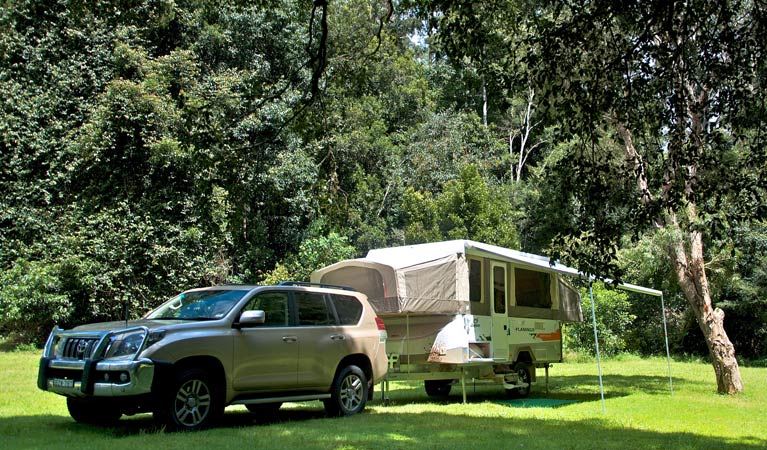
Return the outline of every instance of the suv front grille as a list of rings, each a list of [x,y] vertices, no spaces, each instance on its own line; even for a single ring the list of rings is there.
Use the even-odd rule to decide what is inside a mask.
[[[64,343],[61,354],[63,358],[83,360],[93,355],[92,353],[99,340],[98,338],[67,338]]]

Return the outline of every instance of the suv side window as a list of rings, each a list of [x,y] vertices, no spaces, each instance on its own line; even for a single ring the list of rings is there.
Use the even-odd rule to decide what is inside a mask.
[[[289,325],[288,303],[288,293],[284,292],[266,292],[254,296],[246,305],[245,310],[263,310],[265,313],[265,321],[264,326],[281,327],[285,327]]]
[[[325,295],[321,294],[305,292],[295,292],[295,303],[297,308],[298,322],[299,326],[324,326],[336,324],[335,318],[328,306]]]
[[[339,321],[340,325],[356,325],[359,321],[361,317],[363,309],[362,305],[356,297],[351,296],[332,294],[332,298]]]

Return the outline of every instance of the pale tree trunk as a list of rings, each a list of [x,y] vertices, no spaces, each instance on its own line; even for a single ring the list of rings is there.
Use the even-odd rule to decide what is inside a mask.
[[[743,391],[743,385],[733,345],[729,339],[723,325],[724,313],[721,309],[713,307],[708,280],[705,269],[703,238],[701,231],[693,229],[682,230],[675,211],[668,209],[664,217],[658,217],[655,221],[656,228],[669,230],[672,236],[668,248],[669,257],[679,284],[694,313],[707,345],[717,381],[717,391],[722,394],[734,394]],[[606,118],[615,125],[624,145],[627,163],[634,173],[643,204],[648,204],[653,201],[653,196],[649,189],[643,160],[634,146],[630,131],[624,124],[612,117]],[[697,219],[696,205],[688,199],[686,212],[690,223]],[[696,167],[688,167],[690,177],[694,178]],[[661,194],[666,201],[668,193],[666,185]],[[674,174],[668,173],[666,179],[672,179]],[[668,170],[676,170],[672,164]]]
[[[734,394],[743,391],[743,386],[738,363],[735,357],[735,350],[724,328],[724,312],[718,308],[713,308],[703,255],[703,240],[701,231],[690,231],[688,246],[684,241],[684,234],[677,221],[676,217],[673,213],[669,215],[667,226],[673,229],[675,237],[669,245],[670,256],[680,287],[692,308],[707,345],[717,381],[717,391],[722,394]],[[688,209],[691,216],[696,215],[692,204]]]
[[[485,76],[484,73],[481,77],[481,87],[483,104],[482,111],[482,118],[483,124],[486,128],[488,124],[488,102]]]
[[[511,167],[511,177],[513,181],[520,182],[523,168],[530,154],[538,147],[544,144],[545,140],[539,141],[533,145],[528,147],[528,142],[533,131],[541,122],[532,123],[532,114],[534,106],[534,98],[535,94],[533,88],[529,88],[527,105],[521,120],[521,128],[517,131],[512,128],[509,132],[509,153],[512,158],[514,157],[513,143],[515,137],[519,135],[520,141],[519,156],[516,163],[512,160]]]

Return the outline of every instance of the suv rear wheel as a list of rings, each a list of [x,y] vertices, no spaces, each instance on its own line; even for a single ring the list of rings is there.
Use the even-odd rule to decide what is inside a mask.
[[[362,370],[356,365],[349,365],[339,372],[333,382],[331,390],[331,398],[324,400],[324,405],[327,413],[332,416],[346,416],[356,414],[362,411],[365,407],[368,396],[368,381],[366,376]]]

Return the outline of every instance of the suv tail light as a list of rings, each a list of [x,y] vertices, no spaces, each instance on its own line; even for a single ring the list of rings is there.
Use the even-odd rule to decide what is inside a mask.
[[[383,321],[380,317],[376,317],[375,319],[379,334],[379,343],[385,343],[388,336],[385,325]]]

